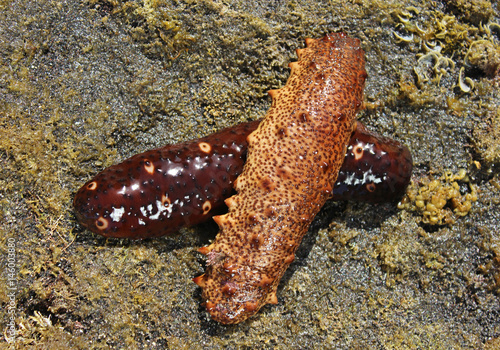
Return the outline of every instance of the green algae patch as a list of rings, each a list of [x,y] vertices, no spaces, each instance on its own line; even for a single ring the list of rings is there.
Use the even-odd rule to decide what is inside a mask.
[[[481,23],[487,23],[490,18],[494,15],[494,10],[492,5],[490,1],[484,0],[453,0],[448,2],[448,6],[452,9],[452,11],[461,17],[466,21],[470,22],[478,26]]]
[[[188,51],[190,46],[196,39],[186,31],[181,22],[176,19],[177,10],[169,8],[166,1],[145,1],[141,2],[125,1],[89,0],[85,2],[92,8],[104,15],[103,21],[107,21],[110,16],[121,19],[123,23],[130,26],[130,35],[133,40],[140,44],[143,51],[148,57],[161,59],[166,61],[177,59],[183,52]]]
[[[33,316],[22,318],[18,320],[19,326],[19,332],[16,339],[16,348],[47,348],[68,349],[83,348],[86,346],[87,342],[83,336],[73,335],[64,330],[64,328],[59,325],[53,324],[51,318],[43,315],[39,312],[35,311]],[[78,325],[74,328],[78,330]]]
[[[466,63],[470,64],[471,66],[476,67],[480,70],[487,76],[492,78],[500,74],[500,45],[496,45],[490,40],[478,40],[473,42],[472,42],[466,55],[465,58]]]
[[[411,183],[405,196],[399,204],[397,208],[413,211],[419,213],[424,224],[436,225],[453,224],[458,216],[465,216],[470,212],[473,203],[477,201],[477,190],[474,184],[471,184],[466,172],[463,168],[458,174],[447,173],[436,178],[428,177],[423,177]],[[468,189],[461,188],[459,183],[466,185]]]
[[[474,130],[473,138],[476,149],[480,157],[480,159],[487,163],[486,165],[498,164],[500,161],[500,106],[496,111],[492,111],[487,118],[484,124],[480,125],[477,129]]]

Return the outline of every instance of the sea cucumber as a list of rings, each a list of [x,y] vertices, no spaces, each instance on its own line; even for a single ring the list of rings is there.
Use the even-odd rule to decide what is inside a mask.
[[[334,186],[333,199],[375,203],[386,202],[396,202],[403,196],[410,181],[413,167],[413,162],[411,154],[408,148],[397,141],[380,135],[367,129],[365,125],[358,121],[356,125],[356,131],[352,134],[343,163]]]
[[[121,163],[105,169],[81,187],[74,198],[75,213],[79,221],[90,230],[107,237],[134,238],[142,238],[157,237],[178,231],[180,227],[193,225],[209,219],[219,210],[224,207],[224,199],[231,195],[233,182],[242,171],[247,147],[246,137],[260,123],[256,121],[228,128],[207,137],[174,145],[170,145],[135,155]]]
[[[181,227],[198,224],[211,219],[213,215],[222,213],[225,208],[224,200],[233,194],[232,187],[234,181],[243,170],[247,149],[246,137],[256,129],[260,121],[254,121],[234,126],[203,138],[144,152],[104,170],[82,186],[74,198],[75,213],[81,224],[95,233],[108,237],[144,239],[177,232]],[[358,121],[356,129],[351,136],[343,164],[333,190],[333,200],[347,200],[372,202],[397,201],[404,193],[411,177],[412,161],[409,150],[400,143],[370,131]],[[167,205],[166,210],[157,207],[163,196],[168,197],[170,202],[163,200]]]
[[[306,39],[306,48],[297,50],[298,62],[290,63],[291,73],[285,86],[278,90],[271,90],[272,106],[256,130],[248,136],[248,155],[243,171],[234,184],[237,194],[225,200],[229,213],[213,217],[221,229],[212,244],[199,250],[208,256],[206,273],[193,279],[202,289],[202,295],[206,308],[214,320],[224,324],[240,323],[253,315],[265,304],[276,304],[278,283],[287,268],[295,257],[295,252],[313,219],[327,199],[331,198],[334,185],[345,155],[350,136],[355,126],[355,115],[362,106],[364,84],[366,77],[364,52],[360,47],[360,40],[350,38],[342,33],[333,33],[319,39]]]

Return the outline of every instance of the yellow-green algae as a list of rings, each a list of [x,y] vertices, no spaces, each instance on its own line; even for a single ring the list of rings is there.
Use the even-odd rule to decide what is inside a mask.
[[[447,4],[432,2],[368,1],[319,3],[303,1],[250,2],[186,1],[88,1],[79,3],[0,1],[0,204],[0,257],[5,267],[9,239],[15,239],[17,260],[16,343],[0,344],[20,348],[116,348],[147,349],[290,348],[493,349],[499,338],[500,196],[498,157],[498,74],[484,68],[494,66],[500,37],[495,23],[500,23],[498,3],[477,0],[462,8],[459,0]],[[278,290],[279,305],[267,307],[248,323],[227,327],[212,323],[202,309],[199,290],[190,279],[203,272],[203,258],[194,251],[217,232],[212,224],[181,232],[180,236],[146,241],[106,240],[80,228],[73,217],[71,206],[72,194],[94,173],[131,154],[171,142],[197,137],[235,123],[260,117],[270,105],[265,91],[282,86],[288,77],[287,63],[295,59],[294,48],[304,47],[304,37],[318,37],[339,29],[361,39],[367,55],[366,109],[360,117],[373,128],[408,144],[415,158],[415,179],[428,183],[423,188],[454,194],[437,201],[442,210],[453,210],[451,199],[478,193],[463,217],[452,215],[446,226],[423,224],[423,214],[389,205],[329,203],[317,218]],[[0,325],[6,329],[8,301],[7,275],[3,270],[0,276]],[[458,85],[460,69],[475,85],[467,94]],[[467,169],[463,180],[449,180],[439,174],[461,174]],[[425,192],[427,203],[432,203],[432,192]],[[430,186],[435,173],[438,186]]]
[[[433,225],[454,224],[456,216],[466,216],[472,208],[473,203],[477,201],[478,197],[475,185],[471,184],[465,169],[461,169],[457,174],[448,173],[443,175],[436,179],[425,177],[419,178],[412,182],[407,190],[406,194],[399,204],[397,208],[418,212],[422,217],[422,223]],[[469,187],[465,193],[461,193],[459,182],[460,180]]]
[[[492,106],[485,116],[484,122],[476,126],[473,132],[473,139],[475,148],[477,151],[483,164],[488,167],[494,165],[498,166],[500,162],[500,106],[496,106],[496,112]]]

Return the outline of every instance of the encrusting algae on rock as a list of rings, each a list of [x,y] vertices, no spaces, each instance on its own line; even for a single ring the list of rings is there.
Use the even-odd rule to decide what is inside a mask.
[[[472,203],[478,200],[475,185],[471,184],[465,169],[461,169],[457,174],[447,173],[436,179],[425,177],[416,183],[411,183],[403,200],[399,203],[398,208],[421,213],[423,224],[436,225],[453,224],[455,221],[453,214],[457,216],[466,216],[472,208]],[[460,190],[459,181],[467,183],[470,191],[462,194]]]
[[[230,212],[214,218],[221,230],[212,244],[199,250],[208,256],[206,273],[193,280],[204,289],[202,294],[207,309],[214,320],[226,324],[239,323],[254,315],[264,304],[277,304],[276,292],[279,282],[285,271],[295,257],[295,253],[311,222],[325,202],[332,194],[332,190],[345,154],[348,141],[355,124],[356,113],[362,106],[364,83],[367,75],[364,66],[364,52],[360,47],[359,40],[349,38],[343,33],[328,34],[322,39],[306,39],[307,48],[297,50],[298,62],[290,63],[291,73],[286,85],[281,89],[268,92],[274,101],[264,120],[248,138],[249,145],[248,158],[242,173],[235,182],[235,188],[238,194],[225,200]]]

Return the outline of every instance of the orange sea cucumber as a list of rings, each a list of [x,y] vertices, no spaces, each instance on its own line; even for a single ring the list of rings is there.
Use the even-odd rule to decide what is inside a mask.
[[[291,73],[285,86],[278,90],[268,91],[273,100],[271,108],[257,129],[248,136],[248,157],[243,172],[235,182],[236,195],[227,199],[228,213],[214,218],[220,229],[214,243],[199,250],[208,256],[206,273],[193,279],[203,290],[202,295],[207,309],[214,320],[226,324],[238,323],[253,315],[264,305],[277,303],[276,289],[286,269],[294,259],[295,252],[313,219],[327,199],[331,197],[334,184],[346,153],[346,147],[355,123],[355,115],[362,105],[364,84],[366,77],[364,54],[358,39],[352,39],[341,33],[333,33],[319,39],[306,39],[306,48],[297,50],[298,62],[290,63]]]

